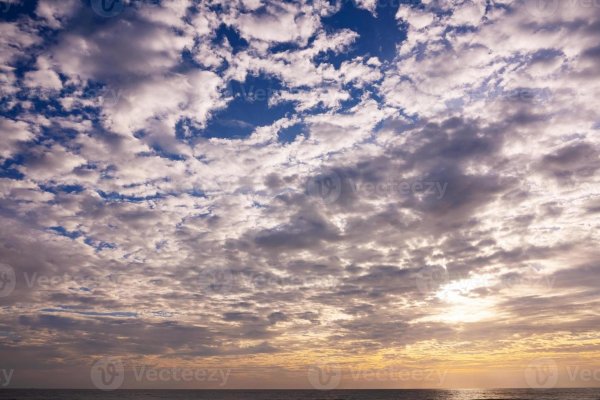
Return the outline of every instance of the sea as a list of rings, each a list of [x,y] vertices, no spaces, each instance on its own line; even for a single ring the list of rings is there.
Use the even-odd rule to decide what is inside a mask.
[[[600,400],[600,388],[594,389],[559,389],[545,390],[515,389],[473,390],[338,390],[326,391],[304,390],[119,390],[108,392],[89,390],[56,390],[4,389],[0,390],[0,400],[18,400],[22,399],[33,400],[152,400],[160,399],[171,400],[331,400]]]

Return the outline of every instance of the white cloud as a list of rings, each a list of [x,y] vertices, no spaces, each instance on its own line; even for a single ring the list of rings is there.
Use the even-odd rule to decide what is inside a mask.
[[[105,279],[95,285],[59,285],[52,291],[20,291],[7,301],[0,323],[12,325],[39,354],[50,348],[70,363],[81,365],[103,344],[121,338],[113,348],[137,360],[147,353],[171,360],[209,355],[219,362],[234,360],[237,366],[261,356],[257,350],[287,349],[255,362],[300,364],[311,352],[319,353],[333,339],[339,349],[428,362],[443,342],[460,348],[456,335],[472,344],[486,334],[490,340],[479,349],[484,356],[505,337],[565,330],[554,318],[541,329],[539,324],[567,302],[570,328],[593,336],[597,325],[578,306],[596,297],[598,173],[598,17],[588,10],[561,4],[559,12],[532,17],[523,2],[495,1],[488,11],[469,1],[424,2],[417,7],[401,6],[395,18],[408,22],[408,37],[392,61],[368,55],[342,59],[337,69],[324,54],[343,56],[362,32],[324,30],[320,18],[335,12],[329,1],[291,3],[245,0],[208,5],[185,2],[139,5],[102,22],[77,17],[91,10],[78,7],[61,10],[57,3],[40,1],[34,19],[25,16],[17,23],[1,23],[3,108],[17,117],[0,119],[2,160],[19,155],[11,167],[25,175],[20,179],[0,178],[2,259],[25,271],[56,275],[65,271],[101,276],[126,271],[126,286]],[[292,102],[293,111],[244,138],[203,138],[175,129],[182,118],[198,129],[206,127],[211,115],[227,106],[226,85],[232,78],[243,82],[250,74],[280,81],[283,88],[270,96],[270,104]],[[521,278],[523,267],[539,264],[539,273],[556,276],[562,298],[547,298],[538,286],[521,284],[513,291],[505,282]],[[439,266],[451,275],[426,294],[417,282],[420,273]],[[246,49],[215,40],[222,22],[250,42]],[[68,324],[68,331],[56,325],[49,331],[39,309],[66,305],[60,314]],[[84,306],[93,312],[132,311],[138,316],[112,325],[111,318],[72,313]],[[321,184],[339,183],[339,198],[330,202],[309,192],[325,174]],[[447,183],[442,197],[414,189],[403,193],[401,183]],[[301,130],[291,143],[280,143],[278,135],[288,129]],[[235,272],[261,278],[241,283],[230,276]],[[21,80],[15,61],[30,60]],[[229,280],[205,275],[212,270],[229,273]],[[540,343],[533,340],[519,348],[536,352]],[[56,30],[47,45],[40,28]],[[286,49],[273,54],[269,47],[287,42]],[[361,6],[376,12],[374,1],[363,1]],[[49,362],[30,355],[34,366]],[[419,350],[437,342],[434,353]],[[466,322],[459,315],[471,311],[475,314]],[[56,350],[53,342],[74,343]],[[307,329],[315,341],[306,343]],[[493,312],[500,320],[485,320]]]
[[[306,43],[320,25],[317,16],[311,14],[309,8],[289,3],[272,3],[266,6],[266,12],[259,14],[255,14],[245,13],[240,15],[235,24],[239,29],[243,37],[250,39],[256,39],[268,42],[295,42]]]
[[[172,135],[175,123],[182,117],[187,117],[201,124],[205,123],[211,111],[224,104],[219,101],[219,91],[222,81],[216,74],[206,71],[195,71],[187,74],[175,74],[165,77],[161,76],[144,81],[140,84],[122,87],[120,102],[105,109],[108,126],[117,132],[128,134],[147,127],[157,119],[163,121],[171,131],[163,133]]]
[[[413,8],[409,6],[405,5],[401,5],[398,10],[396,14],[396,19],[403,20],[409,23],[413,27],[418,30],[422,29],[432,24],[436,16],[433,13]]]
[[[85,164],[86,160],[79,156],[70,152],[60,145],[55,145],[45,149],[36,149],[31,152],[26,165],[17,167],[20,171],[32,180],[43,182],[72,172],[75,167]]]
[[[50,28],[54,29],[61,28],[64,21],[72,17],[75,13],[81,9],[82,3],[76,0],[45,0],[37,3],[37,7],[35,11],[36,15],[44,20]]]
[[[25,85],[30,88],[38,88],[54,90],[60,90],[62,87],[62,82],[58,74],[53,69],[51,65],[45,57],[39,57],[36,64],[37,70],[28,72],[25,74],[24,81]]]
[[[34,135],[30,127],[27,123],[20,121],[16,121],[2,117],[0,117],[0,131],[2,140],[0,144],[0,159],[5,159],[10,157],[17,152],[19,144],[21,144],[29,140],[33,139]]]

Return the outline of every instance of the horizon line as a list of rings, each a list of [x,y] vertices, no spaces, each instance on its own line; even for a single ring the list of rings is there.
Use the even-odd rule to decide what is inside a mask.
[[[251,388],[232,388],[228,389],[220,388],[200,388],[194,389],[178,388],[174,389],[170,388],[121,388],[113,390],[105,390],[93,388],[49,388],[41,387],[29,388],[21,387],[1,388],[0,391],[13,390],[80,390],[106,392],[133,391],[143,390],[150,391],[309,391],[324,392],[347,391],[440,391],[463,391],[486,390],[519,390],[542,391],[577,389],[600,389],[600,386],[589,386],[585,387],[566,387],[544,388],[517,387],[463,388],[341,388],[325,390],[310,388],[267,388],[263,389]]]

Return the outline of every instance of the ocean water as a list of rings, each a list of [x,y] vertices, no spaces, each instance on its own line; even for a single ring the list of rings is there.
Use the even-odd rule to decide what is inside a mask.
[[[337,400],[600,400],[600,389],[563,389],[541,390],[517,389],[477,390],[345,390],[324,391],[304,390],[145,390],[120,390],[112,392],[107,392],[87,390],[31,390],[5,389],[0,391],[0,400],[18,400],[22,399],[33,400],[152,400],[160,399],[177,400]]]

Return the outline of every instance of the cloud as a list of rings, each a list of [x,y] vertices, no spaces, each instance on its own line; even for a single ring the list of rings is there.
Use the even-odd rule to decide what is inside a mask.
[[[236,19],[236,26],[239,28],[241,35],[249,39],[255,39],[268,42],[295,42],[306,43],[308,39],[316,30],[320,26],[318,18],[314,15],[309,8],[296,5],[289,3],[280,3],[270,2],[263,9],[259,9],[259,12],[247,13],[243,13]]]
[[[37,88],[53,90],[60,90],[62,87],[62,82],[59,76],[51,67],[47,59],[40,57],[37,61],[36,65],[38,69],[35,71],[27,72],[25,75],[25,86],[32,88]]]
[[[0,130],[2,133],[3,140],[0,149],[0,156],[4,159],[9,158],[18,151],[19,145],[33,139],[34,135],[29,125],[22,121],[16,121],[5,118],[0,118]]]
[[[598,13],[563,1],[555,12],[535,8],[535,1],[495,1],[482,8],[482,2],[461,1],[425,2],[385,10],[370,0],[357,3],[379,24],[389,12],[407,36],[390,59],[377,59],[378,48],[355,55],[360,38],[368,35],[359,24],[337,29],[322,25],[322,18],[338,18],[341,5],[321,1],[288,3],[248,0],[233,2],[168,2],[131,4],[111,19],[97,15],[86,3],[42,0],[32,9],[0,24],[2,105],[0,159],[0,260],[15,269],[18,284],[9,296],[1,297],[1,358],[21,366],[23,386],[67,382],[99,356],[119,356],[134,364],[204,363],[241,369],[240,387],[265,368],[295,387],[305,385],[305,365],[326,359],[357,367],[376,357],[386,367],[402,362],[449,368],[492,369],[500,357],[517,362],[542,350],[561,359],[575,340],[593,347],[598,319],[588,314],[595,303],[598,210]],[[254,78],[268,94],[262,107],[230,90],[234,80],[247,90]],[[225,121],[216,133],[212,123],[221,116]],[[251,131],[246,136],[235,134],[240,125]],[[591,360],[594,350],[580,350]]]

